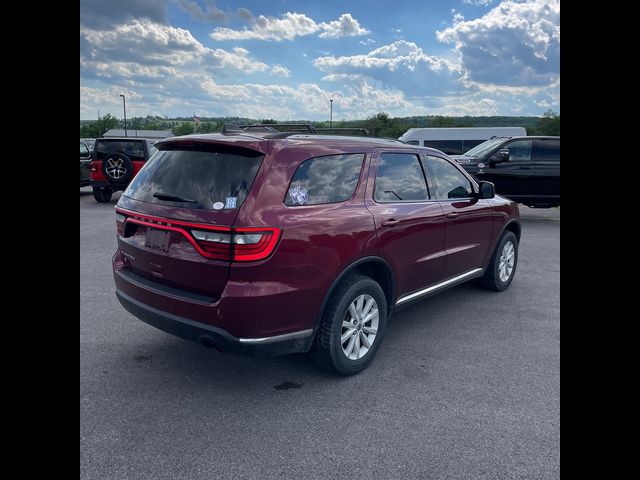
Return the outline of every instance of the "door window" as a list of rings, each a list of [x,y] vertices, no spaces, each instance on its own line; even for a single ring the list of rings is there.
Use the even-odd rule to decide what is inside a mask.
[[[559,139],[538,139],[538,154],[536,160],[545,161],[560,162],[560,143]]]
[[[427,188],[423,171],[418,156],[409,154],[383,153],[380,158],[375,185],[374,200],[378,202],[420,201],[429,199],[429,194]]]
[[[517,140],[509,143],[505,146],[509,151],[509,161],[531,161],[532,148],[533,140]]]
[[[470,198],[473,193],[471,183],[459,170],[446,160],[438,157],[428,156],[427,163],[435,183],[435,194],[437,199],[447,199]]]

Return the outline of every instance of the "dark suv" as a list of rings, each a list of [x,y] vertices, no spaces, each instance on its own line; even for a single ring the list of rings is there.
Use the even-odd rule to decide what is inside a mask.
[[[535,208],[546,208],[560,205],[560,137],[542,136],[524,136],[522,137],[501,137],[488,140],[470,150],[463,155],[451,155],[455,160],[478,180],[490,181],[495,184],[496,192],[517,202]]]
[[[153,146],[154,141],[135,137],[101,138],[96,140],[94,145],[90,170],[90,183],[93,188],[93,194],[96,201],[101,203],[110,201],[113,192],[126,189],[131,179],[135,176],[145,163],[158,150]]]
[[[518,208],[514,202],[495,195],[492,183],[475,181],[458,164],[439,151],[385,139],[239,131],[235,133],[198,135],[172,138],[155,143],[160,152],[143,167],[115,206],[118,248],[112,260],[117,298],[130,313],[161,330],[223,351],[250,354],[280,354],[311,351],[320,364],[345,375],[359,372],[370,363],[383,339],[388,319],[394,309],[474,278],[492,290],[506,290],[515,275],[521,229]]]

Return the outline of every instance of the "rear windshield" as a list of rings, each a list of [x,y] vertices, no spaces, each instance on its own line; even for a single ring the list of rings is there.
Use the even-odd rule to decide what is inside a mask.
[[[123,153],[130,157],[133,160],[146,160],[144,153],[143,140],[126,141],[108,140],[100,140],[96,142],[95,150],[96,148],[96,160],[102,160],[107,155],[114,153]]]
[[[251,188],[253,182],[264,156],[257,152],[242,154],[225,152],[169,150],[158,152],[140,171],[122,195],[133,199],[152,203],[193,208],[221,210],[237,208],[243,203]]]

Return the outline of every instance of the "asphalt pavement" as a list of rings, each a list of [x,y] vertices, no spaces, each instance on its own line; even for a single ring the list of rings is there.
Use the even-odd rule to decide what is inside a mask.
[[[559,409],[560,209],[537,210],[521,207],[523,230],[516,276],[509,290],[498,294],[467,284],[399,310],[390,321],[384,341],[373,363],[359,375],[343,378],[319,370],[306,355],[254,358],[221,353],[158,331],[127,313],[116,300],[110,262],[116,247],[114,206],[119,194],[108,204],[96,204],[88,188],[80,189],[80,475],[82,479],[277,479],[289,478],[456,479],[559,479]]]

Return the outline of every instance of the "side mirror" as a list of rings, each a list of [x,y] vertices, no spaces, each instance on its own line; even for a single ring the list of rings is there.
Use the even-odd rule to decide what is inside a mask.
[[[509,155],[509,149],[507,148],[506,148],[498,150],[499,151],[494,154],[493,154],[490,160],[490,164],[494,164],[509,161],[510,156]]]
[[[495,187],[493,183],[486,181],[479,181],[479,188],[478,199],[489,199],[495,197]]]

